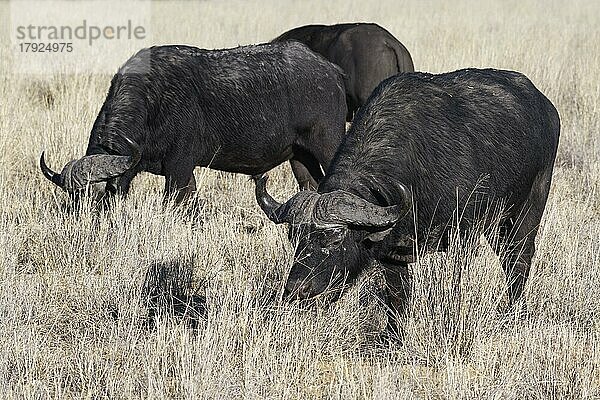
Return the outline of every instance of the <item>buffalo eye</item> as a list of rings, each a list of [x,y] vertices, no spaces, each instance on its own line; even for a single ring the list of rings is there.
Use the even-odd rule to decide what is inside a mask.
[[[320,243],[323,248],[331,249],[339,247],[343,242],[345,238],[346,234],[346,228],[332,228],[330,229],[326,229],[321,232]]]

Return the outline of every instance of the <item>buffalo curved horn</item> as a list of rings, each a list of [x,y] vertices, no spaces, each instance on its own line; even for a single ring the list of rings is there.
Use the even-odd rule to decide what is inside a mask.
[[[318,223],[340,223],[348,225],[353,225],[377,228],[387,228],[391,226],[404,216],[411,209],[412,205],[411,195],[409,190],[404,185],[400,184],[399,187],[401,200],[399,204],[391,206],[379,206],[351,193],[344,191],[336,191],[322,194],[317,202],[313,212],[313,220]]]
[[[260,207],[267,216],[271,220],[276,223],[280,223],[284,222],[279,217],[277,211],[281,208],[282,204],[278,202],[267,192],[266,187],[266,183],[268,179],[268,175],[264,174],[258,175],[251,176],[255,183],[255,196],[258,203]]]
[[[71,161],[65,166],[59,175],[48,168],[45,162],[43,152],[40,161],[40,167],[45,176],[54,183],[68,192],[73,192],[84,189],[89,184],[105,181],[120,176],[124,173],[137,165],[141,158],[141,152],[139,146],[132,140],[124,136],[121,136],[130,149],[132,155],[120,155],[98,154],[88,155],[76,160]]]
[[[266,190],[266,183],[268,179],[268,174],[257,175],[252,177],[255,182],[255,194],[258,204],[270,220],[277,224],[284,223],[297,223],[310,222],[313,209],[319,196],[315,191],[301,191],[295,195],[286,202],[282,204],[276,201]]]
[[[131,151],[131,155],[118,155],[98,154],[85,156],[75,162],[72,167],[71,177],[75,180],[83,187],[89,183],[95,183],[105,181],[120,176],[137,165],[141,158],[141,152],[138,144],[125,136],[120,136],[127,144]]]
[[[45,158],[45,152],[42,152],[39,163],[40,165],[41,170],[46,178],[55,184],[60,187],[63,187],[63,180],[61,174],[57,173],[53,171],[46,165]]]

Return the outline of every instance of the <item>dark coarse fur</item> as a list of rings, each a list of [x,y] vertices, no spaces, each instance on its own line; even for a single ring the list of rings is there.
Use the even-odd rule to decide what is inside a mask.
[[[522,74],[510,71],[466,69],[444,74],[406,73],[385,80],[373,93],[367,104],[360,110],[318,189],[319,195],[348,192],[379,206],[390,206],[407,202],[402,186],[409,188],[412,195],[412,211],[397,221],[389,231],[374,235],[371,229],[350,225],[334,234],[337,238],[317,241],[324,229],[313,226],[302,236],[286,289],[287,293],[298,293],[305,298],[320,294],[336,276],[354,277],[374,259],[383,265],[391,294],[391,310],[401,311],[409,291],[407,264],[413,261],[412,255],[419,250],[432,251],[445,249],[447,232],[457,221],[461,230],[469,230],[477,219],[485,217],[484,212],[502,209],[496,238],[490,242],[499,255],[507,277],[510,304],[514,305],[521,297],[535,250],[535,238],[548,196],[560,130],[559,116],[551,102]]]
[[[348,122],[352,119],[354,112],[365,103],[373,90],[381,81],[400,72],[410,72],[414,71],[413,61],[407,49],[390,32],[375,23],[347,23],[334,25],[309,25],[295,28],[280,35],[273,42],[295,40],[303,43],[332,62],[340,66],[346,73],[345,81],[348,110]]]
[[[114,185],[125,193],[133,176],[141,170],[167,176],[166,195],[194,184],[192,170],[197,166],[252,175],[262,173],[291,158],[294,172],[301,186],[307,189],[321,178],[319,164],[327,168],[345,132],[344,119],[346,111],[341,73],[336,66],[316,55],[302,44],[292,42],[241,47],[223,50],[206,50],[180,45],[160,46],[143,49],[126,62],[112,80],[107,97],[93,126],[86,155],[103,153],[121,154],[127,151],[119,135],[129,137],[140,145],[142,157],[137,167],[120,178]]]
[[[361,196],[381,205],[395,204],[399,199],[395,194],[396,182],[401,182],[411,189],[418,211],[416,220],[421,234],[423,229],[432,226],[444,226],[451,221],[457,206],[457,192],[460,198],[466,221],[477,212],[465,207],[465,197],[474,200],[473,189],[491,199],[504,199],[514,213],[528,200],[532,191],[548,184],[556,152],[559,133],[558,115],[552,104],[521,74],[507,71],[467,69],[445,74],[434,75],[422,73],[401,74],[382,83],[376,90],[367,106],[362,110],[336,155],[329,171],[319,188],[319,192],[343,189]],[[415,231],[410,217],[395,228],[407,234]],[[468,206],[477,206],[476,202],[470,201]]]

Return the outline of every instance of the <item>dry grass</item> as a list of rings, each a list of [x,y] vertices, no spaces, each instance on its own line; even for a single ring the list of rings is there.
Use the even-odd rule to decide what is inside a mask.
[[[414,265],[415,293],[405,325],[407,334],[403,347],[378,346],[371,335],[381,326],[381,308],[369,294],[379,276],[374,270],[339,302],[327,308],[300,310],[277,300],[291,257],[284,229],[269,223],[253,201],[253,185],[243,176],[197,169],[200,194],[208,203],[197,217],[161,207],[162,179],[145,174],[136,179],[132,195],[105,215],[87,211],[75,216],[61,211],[67,200],[36,169],[40,150],[47,150],[54,168],[83,153],[89,131],[109,84],[110,75],[24,76],[13,72],[6,29],[1,30],[0,75],[0,398],[304,398],[365,399],[438,398],[600,398],[600,80],[600,3],[596,1],[407,1],[400,5],[391,0],[374,3],[346,0],[322,2],[161,2],[153,4],[153,36],[156,43],[188,43],[210,48],[264,41],[290,27],[313,22],[376,21],[390,29],[411,51],[418,69],[436,72],[471,66],[490,66],[523,71],[555,103],[562,117],[562,135],[551,195],[537,242],[538,251],[526,295],[531,317],[524,321],[503,320],[495,311],[504,301],[504,277],[489,247],[478,252],[457,248],[446,255],[427,256]],[[296,190],[287,165],[274,172],[270,187],[281,200]],[[206,316],[196,301],[195,293],[206,297]],[[1,20],[8,21],[7,3],[0,3]],[[114,60],[115,68],[125,60]]]

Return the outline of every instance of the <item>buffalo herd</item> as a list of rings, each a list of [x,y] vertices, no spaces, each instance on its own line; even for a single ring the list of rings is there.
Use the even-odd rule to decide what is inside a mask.
[[[59,174],[47,167],[43,152],[39,163],[44,176],[68,193],[76,202],[82,193],[101,199],[126,193],[134,176],[143,171],[165,176],[165,199],[183,203],[196,190],[193,169],[199,166],[254,176],[256,201],[269,219],[277,224],[286,223],[295,246],[295,257],[284,290],[286,300],[304,300],[319,296],[334,299],[368,266],[375,263],[383,269],[387,288],[384,298],[389,310],[388,330],[396,333],[410,293],[409,265],[419,253],[447,250],[450,231],[486,233],[501,262],[507,281],[509,305],[524,307],[522,296],[535,250],[535,239],[549,192],[560,131],[560,118],[553,104],[521,73],[503,70],[470,68],[441,74],[415,72],[411,54],[390,32],[375,24],[355,23],[335,25],[310,25],[292,29],[268,43],[221,50],[207,50],[181,45],[157,46],[139,51],[118,70],[93,126],[85,156],[68,163]],[[267,171],[287,160],[301,190],[282,204],[267,193]],[[492,223],[481,212],[500,209],[496,230],[475,230]],[[346,133],[346,120],[353,122]]]

